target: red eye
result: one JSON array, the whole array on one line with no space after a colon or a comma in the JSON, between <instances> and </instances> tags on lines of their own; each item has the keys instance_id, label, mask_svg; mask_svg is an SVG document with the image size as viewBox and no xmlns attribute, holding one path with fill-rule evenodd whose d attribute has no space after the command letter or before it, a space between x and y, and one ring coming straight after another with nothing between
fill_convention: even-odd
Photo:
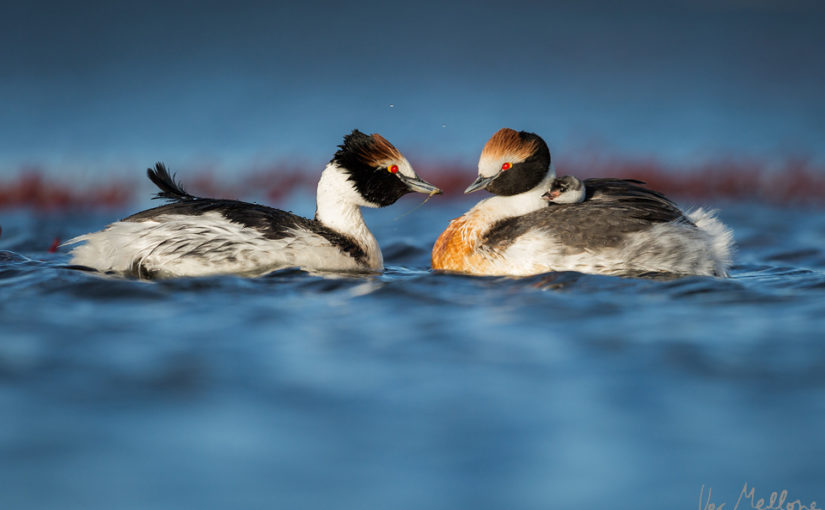
<instances>
[{"instance_id":1,"label":"red eye","mask_svg":"<svg viewBox=\"0 0 825 510\"><path fill-rule=\"evenodd\" d=\"M502 164L501 169L503 171L505 171L511 168L512 166L512 164L508 162L504 162L506 163Z\"/></svg>"},{"instance_id":2,"label":"red eye","mask_svg":"<svg viewBox=\"0 0 825 510\"><path fill-rule=\"evenodd\" d=\"M399 168L398 165L392 165L388 168L389 172L390 172L394 174L398 172Z\"/></svg>"}]
</instances>

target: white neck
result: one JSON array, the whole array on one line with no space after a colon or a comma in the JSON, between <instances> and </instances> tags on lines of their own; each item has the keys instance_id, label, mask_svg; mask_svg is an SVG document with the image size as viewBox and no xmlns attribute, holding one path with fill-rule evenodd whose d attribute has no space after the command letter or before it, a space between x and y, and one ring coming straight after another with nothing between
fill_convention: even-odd
<instances>
[{"instance_id":1,"label":"white neck","mask_svg":"<svg viewBox=\"0 0 825 510\"><path fill-rule=\"evenodd\" d=\"M551 183L554 178L554 173L551 166L551 170L547 175L539 184L530 190L516 195L508 196L496 196L483 200L470 210L482 214L490 221L495 221L506 218L519 216L544 208L548 206L547 202L542 196L545 192L549 190Z\"/></svg>"},{"instance_id":2,"label":"white neck","mask_svg":"<svg viewBox=\"0 0 825 510\"><path fill-rule=\"evenodd\" d=\"M383 270L383 260L381 252L376 240L365 224L360 208L362 206L376 206L365 201L348 179L346 172L333 163L329 163L323 171L317 187L315 219L324 225L338 232L354 239L365 251L370 268L376 270Z\"/></svg>"}]
</instances>

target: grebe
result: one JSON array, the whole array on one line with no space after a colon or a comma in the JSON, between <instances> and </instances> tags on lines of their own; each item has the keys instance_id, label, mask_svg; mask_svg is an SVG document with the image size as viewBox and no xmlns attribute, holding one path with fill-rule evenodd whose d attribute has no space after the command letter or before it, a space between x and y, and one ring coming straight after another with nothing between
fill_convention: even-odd
<instances>
[{"instance_id":1,"label":"grebe","mask_svg":"<svg viewBox=\"0 0 825 510\"><path fill-rule=\"evenodd\" d=\"M551 181L548 191L542 195L547 201L558 204L565 203L569 204L582 202L585 197L585 186L581 180L573 176L557 177Z\"/></svg>"},{"instance_id":2,"label":"grebe","mask_svg":"<svg viewBox=\"0 0 825 510\"><path fill-rule=\"evenodd\" d=\"M432 253L433 269L473 274L522 276L553 271L571 271L618 275L653 273L726 276L731 257L732 232L711 214L700 209L686 215L662 194L640 186L641 182L622 179L588 179L584 181L585 193L583 202L550 204L542 196L550 189L554 179L548 146L537 134L504 128L494 134L484 147L479 162L479 176L464 193L485 189L497 195L480 202L459 218L454 219L436 241Z\"/></svg>"},{"instance_id":3,"label":"grebe","mask_svg":"<svg viewBox=\"0 0 825 510\"><path fill-rule=\"evenodd\" d=\"M65 244L85 243L72 249L72 264L142 278L150 278L225 274L260 275L280 268L295 267L310 271L361 272L377 272L383 270L383 259L378 244L363 220L360 207L383 207L394 203L403 195L412 191L433 194L441 193L439 189L417 177L410 164L398 150L379 134L368 135L355 130L344 137L343 143L322 172L317 189L315 218L311 220L280 210L252 203L196 197L186 192L161 163L148 170L149 179L161 190L156 197L171 200L169 204L143 211L107 226L104 230L76 237Z\"/></svg>"}]
</instances>

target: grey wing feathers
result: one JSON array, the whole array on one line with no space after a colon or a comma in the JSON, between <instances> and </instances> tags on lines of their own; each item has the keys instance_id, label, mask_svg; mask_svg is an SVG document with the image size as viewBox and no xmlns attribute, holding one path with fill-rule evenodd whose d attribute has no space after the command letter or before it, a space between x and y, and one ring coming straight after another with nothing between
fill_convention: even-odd
<instances>
[{"instance_id":1,"label":"grey wing feathers","mask_svg":"<svg viewBox=\"0 0 825 510\"><path fill-rule=\"evenodd\" d=\"M693 224L683 214L674 203L658 192L639 186L640 181L617 179L586 179L585 184L587 194L584 202L572 204L550 204L545 208L518 217L504 219L493 225L485 235L483 242L488 246L500 249L506 247L521 235L534 230L545 230L566 246L577 249L598 248L618 245L626 234L651 228L652 224L675 221Z\"/></svg>"},{"instance_id":2,"label":"grey wing feathers","mask_svg":"<svg viewBox=\"0 0 825 510\"><path fill-rule=\"evenodd\" d=\"M675 220L689 222L678 207L669 199L659 192L640 186L644 182L628 179L601 178L584 180L587 192L586 200L591 200L595 203L601 202L605 208L614 212L616 216L615 221L620 221L627 215L633 218L647 222L667 222Z\"/></svg>"}]
</instances>

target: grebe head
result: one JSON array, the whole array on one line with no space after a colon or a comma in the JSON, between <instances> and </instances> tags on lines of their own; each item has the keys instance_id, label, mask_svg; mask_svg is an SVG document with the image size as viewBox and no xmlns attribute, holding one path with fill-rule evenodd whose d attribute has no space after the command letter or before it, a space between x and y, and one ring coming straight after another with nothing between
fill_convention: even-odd
<instances>
[{"instance_id":1,"label":"grebe head","mask_svg":"<svg viewBox=\"0 0 825 510\"><path fill-rule=\"evenodd\" d=\"M360 205L379 207L391 205L407 192L418 192L432 194L442 193L440 189L418 177L409 162L392 144L379 134L368 135L356 129L346 136L330 163L340 168L363 201Z\"/></svg>"},{"instance_id":2,"label":"grebe head","mask_svg":"<svg viewBox=\"0 0 825 510\"><path fill-rule=\"evenodd\" d=\"M550 184L550 189L541 196L549 202L558 203L575 203L582 202L585 197L585 186L581 180L573 176L562 176L554 179Z\"/></svg>"},{"instance_id":3,"label":"grebe head","mask_svg":"<svg viewBox=\"0 0 825 510\"><path fill-rule=\"evenodd\" d=\"M516 195L531 190L545 178L550 168L550 152L545 142L536 134L523 131L519 132L508 128L503 128L494 134L485 145L478 164L479 177L464 191L468 193L481 189L486 189L494 194L506 196Z\"/></svg>"}]
</instances>

